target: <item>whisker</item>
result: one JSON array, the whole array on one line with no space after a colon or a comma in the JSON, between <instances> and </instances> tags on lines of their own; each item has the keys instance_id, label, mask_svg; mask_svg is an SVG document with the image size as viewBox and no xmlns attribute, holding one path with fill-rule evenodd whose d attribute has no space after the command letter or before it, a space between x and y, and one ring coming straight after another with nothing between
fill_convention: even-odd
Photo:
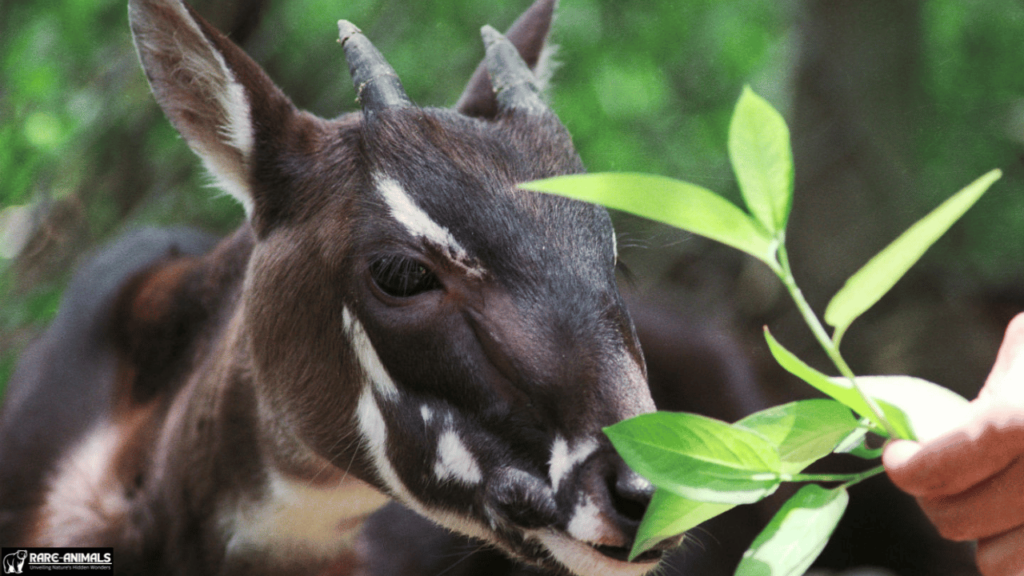
<instances>
[{"instance_id":1,"label":"whisker","mask_svg":"<svg viewBox=\"0 0 1024 576\"><path fill-rule=\"evenodd\" d=\"M326 460L321 467L308 481L308 485L311 487L315 486L317 478L332 466L332 462L330 460ZM332 454L337 446L354 435L356 435L355 430L350 430L338 437L332 446L328 449L327 453ZM350 461L341 480L343 483L348 474L348 468L350 468L354 460L354 451L353 453L353 460ZM354 441L349 444L350 448L354 442Z\"/></svg>"},{"instance_id":2,"label":"whisker","mask_svg":"<svg viewBox=\"0 0 1024 576\"><path fill-rule=\"evenodd\" d=\"M491 545L487 543L481 543L473 549L466 553L459 559L442 571L436 574L435 576L442 576L450 571L473 555L489 547Z\"/></svg>"}]
</instances>

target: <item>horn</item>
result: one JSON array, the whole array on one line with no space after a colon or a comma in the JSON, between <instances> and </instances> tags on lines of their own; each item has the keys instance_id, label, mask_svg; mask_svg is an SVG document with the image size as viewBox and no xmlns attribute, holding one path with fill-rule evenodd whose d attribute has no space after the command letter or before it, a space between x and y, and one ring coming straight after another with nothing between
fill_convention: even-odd
<instances>
[{"instance_id":1,"label":"horn","mask_svg":"<svg viewBox=\"0 0 1024 576\"><path fill-rule=\"evenodd\" d=\"M396 73L360 29L347 20L339 20L339 41L343 46L352 79L357 92L357 98L364 112L373 112L392 107L407 107L412 106Z\"/></svg>"},{"instance_id":2,"label":"horn","mask_svg":"<svg viewBox=\"0 0 1024 576\"><path fill-rule=\"evenodd\" d=\"M481 31L486 50L485 59L500 111L513 110L521 110L531 114L541 114L548 111L548 107L540 97L540 92L533 74L512 43L491 26L485 25Z\"/></svg>"}]
</instances>

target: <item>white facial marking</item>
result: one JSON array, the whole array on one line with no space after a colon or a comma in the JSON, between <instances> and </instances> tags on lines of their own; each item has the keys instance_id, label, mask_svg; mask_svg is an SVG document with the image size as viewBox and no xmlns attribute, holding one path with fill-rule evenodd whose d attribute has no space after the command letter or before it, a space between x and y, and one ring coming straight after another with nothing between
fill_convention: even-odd
<instances>
[{"instance_id":1,"label":"white facial marking","mask_svg":"<svg viewBox=\"0 0 1024 576\"><path fill-rule=\"evenodd\" d=\"M238 505L234 511L227 513L221 523L224 530L231 534L226 548L229 555L255 550L290 550L303 554L322 558L336 556L339 551L353 545L364 518L388 502L389 498L361 480L348 476L336 486L326 487L311 486L308 482L289 478L271 469L266 494L259 500Z\"/></svg>"},{"instance_id":2,"label":"white facial marking","mask_svg":"<svg viewBox=\"0 0 1024 576\"><path fill-rule=\"evenodd\" d=\"M433 417L433 413L430 407L425 404L420 406L420 412L425 424L429 424Z\"/></svg>"},{"instance_id":3,"label":"white facial marking","mask_svg":"<svg viewBox=\"0 0 1024 576\"><path fill-rule=\"evenodd\" d=\"M622 544L617 531L610 525L608 520L602 513L600 509L590 496L586 496L582 502L577 504L566 530L572 536L578 540L592 544L613 546Z\"/></svg>"},{"instance_id":4,"label":"white facial marking","mask_svg":"<svg viewBox=\"0 0 1024 576\"><path fill-rule=\"evenodd\" d=\"M452 429L447 429L439 436L437 452L437 460L434 467L434 473L438 480L454 479L464 484L472 486L481 482L482 476L479 466L474 456L465 445L457 433Z\"/></svg>"},{"instance_id":5,"label":"white facial marking","mask_svg":"<svg viewBox=\"0 0 1024 576\"><path fill-rule=\"evenodd\" d=\"M600 509L588 495L582 503L578 504L574 510L566 531L575 538L582 541L593 543L600 543L607 531L603 529L606 525L601 519Z\"/></svg>"},{"instance_id":6,"label":"white facial marking","mask_svg":"<svg viewBox=\"0 0 1024 576\"><path fill-rule=\"evenodd\" d=\"M573 468L580 464L598 448L598 442L592 438L580 442L574 449L570 450L568 443L563 437L557 436L553 444L551 458L548 466L552 489L557 492L560 484L567 474L571 472Z\"/></svg>"},{"instance_id":7,"label":"white facial marking","mask_svg":"<svg viewBox=\"0 0 1024 576\"><path fill-rule=\"evenodd\" d=\"M370 453L374 466L385 485L399 500L415 502L412 495L398 476L386 453L387 433L387 427L380 409L375 400L372 386L365 386L359 400L356 413L358 427L365 441L365 446Z\"/></svg>"},{"instance_id":8,"label":"white facial marking","mask_svg":"<svg viewBox=\"0 0 1024 576\"><path fill-rule=\"evenodd\" d=\"M376 175L374 179L378 190L390 209L391 215L399 222L405 226L407 230L412 236L424 239L440 247L448 249L453 256L463 260L466 256L466 252L446 228L433 221L427 213L421 209L396 180L385 176Z\"/></svg>"},{"instance_id":9,"label":"white facial marking","mask_svg":"<svg viewBox=\"0 0 1024 576\"><path fill-rule=\"evenodd\" d=\"M343 324L361 367L377 392L384 398L388 400L394 400L398 398L399 393L397 388L384 367L362 325L349 310L346 306L343 310Z\"/></svg>"},{"instance_id":10,"label":"white facial marking","mask_svg":"<svg viewBox=\"0 0 1024 576\"><path fill-rule=\"evenodd\" d=\"M441 525L466 535L484 540L493 540L493 536L483 524L476 520L450 511L433 508L421 502L411 493L398 476L386 453L387 429L383 416L373 396L373 388L367 385L361 394L357 409L357 423L373 462L374 466L382 480L396 499L411 510Z\"/></svg>"},{"instance_id":11,"label":"white facial marking","mask_svg":"<svg viewBox=\"0 0 1024 576\"><path fill-rule=\"evenodd\" d=\"M563 437L557 436L553 444L549 464L549 472L552 488L556 493L561 480L568 471L568 443Z\"/></svg>"},{"instance_id":12,"label":"white facial marking","mask_svg":"<svg viewBox=\"0 0 1024 576\"><path fill-rule=\"evenodd\" d=\"M467 251L462 246L452 235L449 230L436 222L410 197L396 180L378 173L373 178L378 191L389 208L391 215L414 237L423 239L430 243L443 249L453 261L463 266L469 275L480 278L484 272L479 268L470 265Z\"/></svg>"},{"instance_id":13,"label":"white facial marking","mask_svg":"<svg viewBox=\"0 0 1024 576\"><path fill-rule=\"evenodd\" d=\"M527 536L538 541L551 552L552 556L574 574L584 576L598 575L605 576L641 576L655 570L659 562L635 563L621 562L608 557L600 553L592 547L558 532L549 529L543 530L528 531Z\"/></svg>"}]
</instances>

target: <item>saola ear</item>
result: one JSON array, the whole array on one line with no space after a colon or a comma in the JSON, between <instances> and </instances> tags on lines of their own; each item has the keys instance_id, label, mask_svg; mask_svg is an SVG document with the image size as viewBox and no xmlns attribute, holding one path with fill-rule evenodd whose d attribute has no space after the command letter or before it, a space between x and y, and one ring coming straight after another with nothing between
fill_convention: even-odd
<instances>
[{"instance_id":1,"label":"saola ear","mask_svg":"<svg viewBox=\"0 0 1024 576\"><path fill-rule=\"evenodd\" d=\"M261 146L274 141L274 130L280 130L296 112L291 102L244 52L180 0L129 0L129 20L136 48L155 97L168 118L202 160L221 188L242 203L251 220L258 204L251 177L254 160Z\"/></svg>"},{"instance_id":2,"label":"saola ear","mask_svg":"<svg viewBox=\"0 0 1024 576\"><path fill-rule=\"evenodd\" d=\"M511 26L505 36L516 48L522 58L541 81L545 80L549 53L547 41L558 0L536 0ZM455 107L460 113L470 116L484 118L494 118L497 114L498 108L485 62L480 62Z\"/></svg>"}]
</instances>

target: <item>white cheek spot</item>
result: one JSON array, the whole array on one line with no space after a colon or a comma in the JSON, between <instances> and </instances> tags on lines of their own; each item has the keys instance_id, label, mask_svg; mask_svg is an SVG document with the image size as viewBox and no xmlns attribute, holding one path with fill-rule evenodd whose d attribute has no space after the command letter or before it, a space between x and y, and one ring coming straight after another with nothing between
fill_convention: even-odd
<instances>
[{"instance_id":1,"label":"white cheek spot","mask_svg":"<svg viewBox=\"0 0 1024 576\"><path fill-rule=\"evenodd\" d=\"M425 404L420 406L420 410L421 416L425 424L429 424L433 417L433 413L430 407Z\"/></svg>"},{"instance_id":2,"label":"white cheek spot","mask_svg":"<svg viewBox=\"0 0 1024 576\"><path fill-rule=\"evenodd\" d=\"M562 479L568 471L568 443L562 436L557 436L553 444L549 464L549 472L551 484L554 491L557 492L560 483Z\"/></svg>"},{"instance_id":3,"label":"white cheek spot","mask_svg":"<svg viewBox=\"0 0 1024 576\"><path fill-rule=\"evenodd\" d=\"M581 442L570 451L568 442L559 435L553 443L549 470L551 485L554 491L557 492L562 481L571 471L593 453L598 447L598 443L593 437Z\"/></svg>"},{"instance_id":4,"label":"white cheek spot","mask_svg":"<svg viewBox=\"0 0 1024 576\"><path fill-rule=\"evenodd\" d=\"M481 482L482 476L479 466L475 458L455 431L447 428L439 437L437 453L437 460L434 467L435 476L440 480L454 479L468 485L475 485Z\"/></svg>"},{"instance_id":5,"label":"white cheek spot","mask_svg":"<svg viewBox=\"0 0 1024 576\"><path fill-rule=\"evenodd\" d=\"M609 528L608 523L603 519L600 509L588 495L575 509L566 530L570 535L577 539L588 543L613 545L617 544L615 532Z\"/></svg>"},{"instance_id":6,"label":"white cheek spot","mask_svg":"<svg viewBox=\"0 0 1024 576\"><path fill-rule=\"evenodd\" d=\"M384 367L361 323L353 316L346 306L343 310L343 323L350 342L357 356L360 365L376 391L384 398L388 400L396 400L399 394L398 389Z\"/></svg>"}]
</instances>

